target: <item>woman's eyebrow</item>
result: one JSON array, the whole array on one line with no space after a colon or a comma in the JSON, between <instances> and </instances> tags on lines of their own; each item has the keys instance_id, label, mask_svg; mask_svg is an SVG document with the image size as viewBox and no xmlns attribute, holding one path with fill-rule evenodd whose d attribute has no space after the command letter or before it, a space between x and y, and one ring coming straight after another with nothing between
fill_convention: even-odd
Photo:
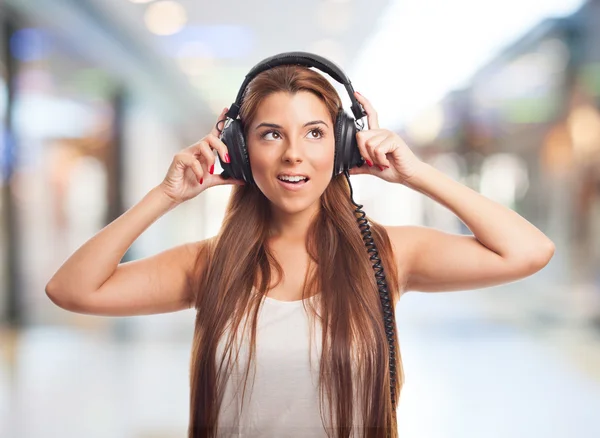
<instances>
[{"instance_id":1,"label":"woman's eyebrow","mask_svg":"<svg viewBox=\"0 0 600 438\"><path fill-rule=\"evenodd\" d=\"M263 122L256 126L255 130L260 128L263 127L268 127L280 129L283 129L283 127L279 125L272 123ZM315 121L311 121L304 124L303 127L310 126L308 125L324 124L327 128L328 126L324 121L320 120L313 120Z\"/></svg>"}]
</instances>

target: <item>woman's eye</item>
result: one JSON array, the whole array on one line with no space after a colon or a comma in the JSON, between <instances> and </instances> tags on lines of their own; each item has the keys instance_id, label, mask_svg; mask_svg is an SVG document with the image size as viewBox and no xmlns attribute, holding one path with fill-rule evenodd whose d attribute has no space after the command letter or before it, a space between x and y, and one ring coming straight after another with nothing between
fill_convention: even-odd
<instances>
[{"instance_id":1,"label":"woman's eye","mask_svg":"<svg viewBox=\"0 0 600 438\"><path fill-rule=\"evenodd\" d=\"M322 129L318 128L316 128L310 131L310 133L312 138L319 138L323 136L323 132ZM319 135L317 136L313 135L316 133Z\"/></svg>"},{"instance_id":2,"label":"woman's eye","mask_svg":"<svg viewBox=\"0 0 600 438\"><path fill-rule=\"evenodd\" d=\"M276 131L268 131L264 133L261 137L264 139L265 139L267 135L272 134L279 136L279 133Z\"/></svg>"},{"instance_id":3,"label":"woman's eye","mask_svg":"<svg viewBox=\"0 0 600 438\"><path fill-rule=\"evenodd\" d=\"M276 139L280 139L281 137L280 133L276 131L267 131L260 136L262 137L260 138L269 140ZM320 128L316 128L309 131L309 136L314 139L318 139L322 137L324 133L322 129ZM268 135L272 135L275 137L271 138L267 138Z\"/></svg>"}]
</instances>

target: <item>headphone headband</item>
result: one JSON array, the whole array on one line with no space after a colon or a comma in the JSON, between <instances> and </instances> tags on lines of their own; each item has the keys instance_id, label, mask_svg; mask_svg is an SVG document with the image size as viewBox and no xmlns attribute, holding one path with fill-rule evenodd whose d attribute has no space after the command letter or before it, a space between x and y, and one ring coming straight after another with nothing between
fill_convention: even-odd
<instances>
[{"instance_id":1,"label":"headphone headband","mask_svg":"<svg viewBox=\"0 0 600 438\"><path fill-rule=\"evenodd\" d=\"M241 86L235 101L230 107L226 115L229 119L236 119L238 115L246 88L252 79L262 72L271 68L282 65L299 65L316 68L322 71L344 86L348 93L352 104L351 109L356 121L367 115L362 107L355 97L353 88L349 79L343 71L334 63L321 56L306 52L296 51L294 52L284 52L264 59L254 66L246 76Z\"/></svg>"}]
</instances>

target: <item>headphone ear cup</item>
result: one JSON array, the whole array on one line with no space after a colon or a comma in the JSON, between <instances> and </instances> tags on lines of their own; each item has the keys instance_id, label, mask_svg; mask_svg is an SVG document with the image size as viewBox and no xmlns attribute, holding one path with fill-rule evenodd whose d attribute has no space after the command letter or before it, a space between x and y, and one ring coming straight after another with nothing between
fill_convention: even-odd
<instances>
[{"instance_id":1,"label":"headphone ear cup","mask_svg":"<svg viewBox=\"0 0 600 438\"><path fill-rule=\"evenodd\" d=\"M221 165L224 171L221 175L225 178L229 176L235 179L243 180L252 184L253 182L250 165L243 131L243 127L239 119L235 119L227 126L222 130L221 139L227 147L231 163L225 163L219 159Z\"/></svg>"},{"instance_id":2,"label":"headphone ear cup","mask_svg":"<svg viewBox=\"0 0 600 438\"><path fill-rule=\"evenodd\" d=\"M354 118L346 113L343 109L340 109L336 118L335 131L335 150L333 176L334 177L345 171L363 164L364 160L361 155L356 138L356 134L358 131L356 127Z\"/></svg>"}]
</instances>

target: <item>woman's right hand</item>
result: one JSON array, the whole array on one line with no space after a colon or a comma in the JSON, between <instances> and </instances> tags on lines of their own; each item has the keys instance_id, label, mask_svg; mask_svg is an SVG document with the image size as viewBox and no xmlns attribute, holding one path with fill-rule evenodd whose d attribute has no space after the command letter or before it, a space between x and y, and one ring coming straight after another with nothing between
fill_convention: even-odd
<instances>
[{"instance_id":1,"label":"woman's right hand","mask_svg":"<svg viewBox=\"0 0 600 438\"><path fill-rule=\"evenodd\" d=\"M196 143L180 151L175 155L164 179L160 186L166 195L178 204L193 198L206 189L213 186L230 184L239 185L245 185L244 181L231 178L225 179L212 173L216 159L212 149L216 149L223 162L228 162L228 151L226 146L219 138L219 133L215 124L210 133ZM224 119L228 109L226 107L218 117L217 122Z\"/></svg>"}]
</instances>

